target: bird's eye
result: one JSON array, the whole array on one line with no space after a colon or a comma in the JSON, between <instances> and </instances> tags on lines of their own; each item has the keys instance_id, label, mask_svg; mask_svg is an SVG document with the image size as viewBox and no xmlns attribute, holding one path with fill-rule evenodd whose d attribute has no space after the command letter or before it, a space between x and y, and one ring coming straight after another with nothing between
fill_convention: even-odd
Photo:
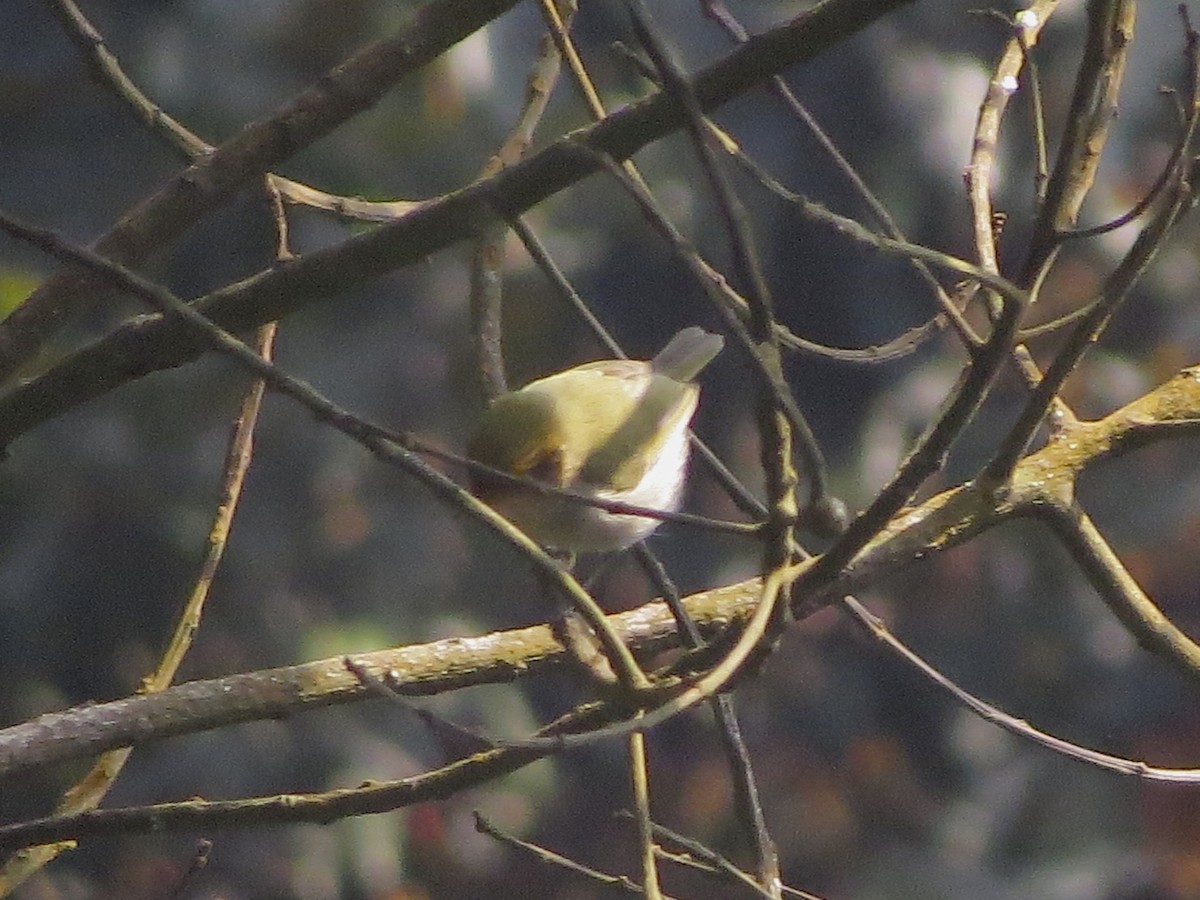
<instances>
[{"instance_id":1,"label":"bird's eye","mask_svg":"<svg viewBox=\"0 0 1200 900\"><path fill-rule=\"evenodd\" d=\"M563 453L562 448L553 448L541 452L531 460L529 465L521 474L538 481L556 485L561 485L563 478Z\"/></svg>"}]
</instances>

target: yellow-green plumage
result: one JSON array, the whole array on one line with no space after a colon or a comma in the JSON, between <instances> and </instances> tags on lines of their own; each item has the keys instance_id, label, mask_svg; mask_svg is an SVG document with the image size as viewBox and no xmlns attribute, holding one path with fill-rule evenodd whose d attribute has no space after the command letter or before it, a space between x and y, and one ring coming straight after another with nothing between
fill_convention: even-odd
<instances>
[{"instance_id":1,"label":"yellow-green plumage","mask_svg":"<svg viewBox=\"0 0 1200 900\"><path fill-rule=\"evenodd\" d=\"M588 363L539 380L496 399L486 411L467 450L470 456L495 468L596 497L670 511L678 506L687 460L686 430L698 403L699 387L690 381L720 350L723 340L696 327L682 330L652 362L607 360ZM476 480L478 493L540 544L569 551L620 549L641 539L657 526L658 520L613 513L485 478Z\"/></svg>"}]
</instances>

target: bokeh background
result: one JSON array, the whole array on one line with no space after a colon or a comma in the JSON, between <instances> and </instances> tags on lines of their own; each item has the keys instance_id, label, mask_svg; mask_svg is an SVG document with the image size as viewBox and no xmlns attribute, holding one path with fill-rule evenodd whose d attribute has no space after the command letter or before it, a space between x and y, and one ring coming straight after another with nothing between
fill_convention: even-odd
<instances>
[{"instance_id":1,"label":"bokeh background","mask_svg":"<svg viewBox=\"0 0 1200 900\"><path fill-rule=\"evenodd\" d=\"M794 627L762 674L735 695L788 882L831 898L1200 898L1200 791L1124 780L1023 744L964 712L828 611ZM155 660L197 567L216 494L225 440L247 379L226 362L209 358L119 389L18 439L0 468L0 721L12 724L53 708L128 695ZM198 639L181 676L192 679L542 621L551 613L526 569L512 553L286 400L268 395L243 501ZM1198 688L1133 644L1046 533L1031 525L1008 527L878 586L865 598L899 635L968 688L1050 732L1164 766L1200 763ZM329 825L214 833L211 862L185 896L236 898L601 897L581 879L521 858L472 830L472 809L514 833L611 872L634 863L633 829L611 814L628 804L623 748L615 743L575 752L438 805ZM961 1L926 0L787 75L790 83L913 240L969 256L969 220L962 184L976 112L1006 29ZM399 29L416 3L99 1L84 5L133 79L167 110L213 144L275 108L366 41ZM0 36L0 208L85 243L178 169L178 161L92 80L43 2L7 0ZM481 406L468 332L468 247L457 247L289 317L278 334L278 363L361 415L460 449ZM329 191L380 199L430 197L470 181L511 129L541 29L535 6L525 3L280 170ZM377 702L187 737L138 750L108 805L323 789L416 773L442 761L436 744L412 714ZM613 184L597 176L543 203L527 216L582 294L632 355L650 355L682 324L718 325L699 287ZM739 177L781 318L801 335L842 347L877 344L931 316L932 298L903 263L867 254ZM937 339L901 361L865 367L800 356L787 360L789 377L831 464L836 489L854 509L866 503L934 412L962 361L951 340ZM1200 489L1194 440L1155 447L1093 473L1081 499L1150 593L1181 626L1196 630ZM1185 226L1069 387L1081 414L1108 412L1200 357L1196 230ZM1158 86L1182 75L1183 30L1173 4L1146 3L1088 224L1120 214L1146 190L1169 151L1177 120ZM745 860L711 716L698 711L651 736L654 813L665 824ZM22 898L167 898L190 861L197 834L89 840L25 887ZM271 226L258 197L246 195L196 226L145 270L183 296L194 296L270 264ZM597 356L599 349L514 242L506 262L506 353L515 383ZM864 208L815 141L762 91L726 107L718 119L788 186L858 217ZM519 736L582 697L586 688L566 677L431 699L435 711L498 736ZM679 226L719 265L728 259L727 242L686 141L675 136L645 149L636 160ZM751 486L759 485L746 360L729 351L707 372L697 430ZM684 591L732 582L755 571L753 545L671 525L651 541ZM612 108L647 90L611 44L631 39L620 3L585 3L574 33ZM994 190L1007 215L1005 263L1016 265L1029 224L1033 180L1028 105L1014 103ZM1084 3L1063 2L1037 52L1052 140L1060 128L1083 35ZM1128 229L1069 250L1034 317L1047 320L1085 300L1132 237ZM968 477L1020 406L1022 389L1004 381L930 489ZM691 69L727 53L728 41L691 0L663 0L653 11ZM64 767L0 785L0 816L8 821L45 812L78 769ZM7 311L55 267L34 252L0 236L0 301ZM139 310L133 302L99 298L57 339L41 366ZM339 241L361 227L302 209L291 217L297 253ZM577 94L563 81L539 133L546 140L587 121ZM730 3L752 31L801 12L801 3ZM648 596L632 565L608 577L605 604L620 609ZM688 508L733 515L711 478L697 470ZM725 887L688 877L668 884L677 897L729 897Z\"/></svg>"}]
</instances>

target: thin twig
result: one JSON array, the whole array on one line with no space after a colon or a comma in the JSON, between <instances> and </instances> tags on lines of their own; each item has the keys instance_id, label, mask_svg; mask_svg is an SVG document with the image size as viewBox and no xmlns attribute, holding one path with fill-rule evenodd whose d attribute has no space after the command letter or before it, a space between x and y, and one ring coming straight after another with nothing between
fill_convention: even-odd
<instances>
[{"instance_id":1,"label":"thin twig","mask_svg":"<svg viewBox=\"0 0 1200 900\"><path fill-rule=\"evenodd\" d=\"M584 322L592 333L615 358L625 358L624 351L586 304L549 253L544 244L522 218L515 218L509 223L541 271L548 277L558 293ZM689 440L693 449L697 451L735 505L754 521L761 522L766 516L766 508L736 477L706 444L689 430Z\"/></svg>"},{"instance_id":2,"label":"thin twig","mask_svg":"<svg viewBox=\"0 0 1200 900\"><path fill-rule=\"evenodd\" d=\"M1116 114L1117 99L1132 38L1135 10L1134 0L1096 0L1088 4L1088 31L1070 108L1064 118L1065 128L1042 203L1035 221L1027 255L1016 281L1027 286L1040 285L1062 244L1061 235L1075 225L1082 204L1093 183L1109 127Z\"/></svg>"},{"instance_id":3,"label":"thin twig","mask_svg":"<svg viewBox=\"0 0 1200 900\"><path fill-rule=\"evenodd\" d=\"M786 383L781 381L776 352L774 364L769 361L770 353L761 353L745 324L737 314L726 302L725 294L715 288L704 275L702 263L691 242L679 232L666 216L653 196L642 189L636 181L629 179L618 164L609 157L600 156L601 163L625 188L642 209L648 221L668 242L679 257L697 277L730 331L737 337L754 365L765 388L771 392L773 405L785 410L787 418L794 428L807 430L808 426ZM819 450L814 438L806 443L819 458ZM590 148L580 147L582 152L592 154ZM824 472L824 464L821 460L818 470ZM811 487L816 492L817 486Z\"/></svg>"},{"instance_id":4,"label":"thin twig","mask_svg":"<svg viewBox=\"0 0 1200 900\"><path fill-rule=\"evenodd\" d=\"M627 0L635 33L657 69L666 93L677 98L687 114L688 132L722 216L735 261L735 274L748 291L750 340L745 348L758 359L758 368L767 380L760 388L758 415L763 470L766 477L768 517L765 526L764 571L785 565L791 557L792 529L800 514L795 494L798 480L792 461L793 447L800 451L813 505L826 504L828 475L822 452L784 377L772 301L745 208L709 143L705 116L688 78L658 33L643 0Z\"/></svg>"},{"instance_id":5,"label":"thin twig","mask_svg":"<svg viewBox=\"0 0 1200 900\"><path fill-rule=\"evenodd\" d=\"M186 162L197 161L217 149L191 131L150 99L124 71L117 58L108 47L103 35L72 0L49 0L50 9L58 18L67 36L78 49L96 80L116 96L137 121L151 133L159 137ZM375 222L392 221L411 211L422 201L404 200L375 201L333 194L270 172L266 177L272 188L289 202L328 211L347 218Z\"/></svg>"},{"instance_id":6,"label":"thin twig","mask_svg":"<svg viewBox=\"0 0 1200 900\"><path fill-rule=\"evenodd\" d=\"M928 680L948 693L956 700L985 720L1017 736L1046 747L1064 756L1084 762L1105 770L1146 780L1182 784L1200 784L1200 769L1176 769L1151 766L1141 761L1106 754L1062 739L1033 727L1026 721L1013 717L964 690L891 635L879 619L868 611L853 597L848 596L843 599L843 607L849 611L857 622L898 657L916 669Z\"/></svg>"},{"instance_id":7,"label":"thin twig","mask_svg":"<svg viewBox=\"0 0 1200 900\"><path fill-rule=\"evenodd\" d=\"M483 523L517 549L580 614L595 633L620 682L630 691L641 691L650 686L629 649L617 639L598 604L558 562L517 528L409 449L381 436L380 432L333 403L303 381L288 376L256 354L235 337L212 323L202 314L165 289L85 249L70 246L50 232L19 223L0 212L0 228L66 261L84 265L152 304L165 315L176 317L215 351L227 356L263 379L273 389L305 406L316 418L355 439L378 458L416 478L453 509L458 509Z\"/></svg>"},{"instance_id":8,"label":"thin twig","mask_svg":"<svg viewBox=\"0 0 1200 900\"><path fill-rule=\"evenodd\" d=\"M991 201L991 187L999 143L1000 127L1012 96L1020 83L1022 70L1033 63L1032 51L1046 23L1057 8L1058 0L1040 0L1019 13L1015 21L998 15L1013 33L991 74L987 92L980 106L972 142L971 160L965 172L968 195L971 206L975 250L980 266L991 272L1000 273L997 246L996 212ZM1031 390L1040 381L1042 373L1027 348L1018 343L1012 350L1018 370ZM1042 154L1044 139L1041 119L1035 115L1035 150L1038 160L1036 192L1044 200L1046 184ZM1074 420L1074 414L1060 400L1056 406L1060 421L1066 423ZM1028 80L1035 98L1032 102L1036 108L1040 102L1035 74L1031 68ZM989 314L996 315L995 300L989 302Z\"/></svg>"},{"instance_id":9,"label":"thin twig","mask_svg":"<svg viewBox=\"0 0 1200 900\"><path fill-rule=\"evenodd\" d=\"M858 553L910 500L924 480L940 468L941 462L953 442L970 421L990 389L1011 348L1017 325L1026 308L1025 295L1015 291L1001 296L1001 309L988 341L975 352L940 415L929 426L888 484L880 490L868 508L858 516L842 536L797 582L793 602L802 604L806 593L832 577Z\"/></svg>"},{"instance_id":10,"label":"thin twig","mask_svg":"<svg viewBox=\"0 0 1200 900\"><path fill-rule=\"evenodd\" d=\"M769 83L770 89L793 115L806 126L855 192L866 204L878 223L893 239L905 241L904 234L883 204L837 147L807 108L802 104L782 77L774 76ZM950 322L966 347L978 345L981 341L931 271L921 260L913 258L910 262L932 291L942 311L940 317L910 330L878 350L880 356L890 359L912 350L939 329L943 317ZM751 36L730 12L722 0L701 0L705 13L716 22L738 43L745 43ZM761 170L739 147L735 156L744 163L750 163L753 170Z\"/></svg>"},{"instance_id":11,"label":"thin twig","mask_svg":"<svg viewBox=\"0 0 1200 900\"><path fill-rule=\"evenodd\" d=\"M629 158L637 149L679 127L682 121L669 98L657 95L613 113L602 122L562 138L492 178L423 204L401 219L217 291L196 302L204 312L228 330L241 331L283 317L308 303L427 257L430 253L474 234L479 222L499 211L508 219L599 169L594 158L579 155L576 148L580 140L619 158ZM189 340L176 320L152 317L132 319L95 344L67 357L50 370L0 397L0 448L36 424L151 371L180 365L198 356L206 347ZM832 46L908 0L828 0L819 7L756 38L695 76L696 95L706 110L720 105L769 75ZM0 326L0 357L5 354L3 327L13 321L14 312ZM168 239L149 229L149 237ZM483 4L469 4L473 14Z\"/></svg>"},{"instance_id":12,"label":"thin twig","mask_svg":"<svg viewBox=\"0 0 1200 900\"><path fill-rule=\"evenodd\" d=\"M658 874L656 850L650 806L649 765L644 732L634 730L628 737L629 767L634 805L634 815L637 826L644 894L651 900L663 900Z\"/></svg>"},{"instance_id":13,"label":"thin twig","mask_svg":"<svg viewBox=\"0 0 1200 900\"><path fill-rule=\"evenodd\" d=\"M207 537L205 554L193 586L182 608L167 646L154 671L142 680L140 693L158 693L170 686L199 628L205 602L223 556L253 452L253 438L264 389L264 382L257 378L248 388L233 426L227 447L220 490ZM56 815L69 815L97 807L114 784L132 753L132 747L107 750L94 762L83 778L66 791L54 810ZM66 846L61 843L26 849L15 855L0 868L0 896L6 896L19 885L55 858ZM263 326L258 333L256 351L264 360L272 357L275 328L274 324Z\"/></svg>"},{"instance_id":14,"label":"thin twig","mask_svg":"<svg viewBox=\"0 0 1200 900\"><path fill-rule=\"evenodd\" d=\"M272 116L245 126L212 153L203 154L165 186L122 216L117 224L90 246L98 253L122 264L136 265L260 175L378 101L396 81L426 65L444 51L515 5L516 0L435 0L421 7L398 34L367 45L279 108ZM0 382L6 379L30 358L84 302L93 302L87 277L74 270L48 280L0 323ZM272 314L254 325L279 318Z\"/></svg>"},{"instance_id":15,"label":"thin twig","mask_svg":"<svg viewBox=\"0 0 1200 900\"><path fill-rule=\"evenodd\" d=\"M200 838L197 842L187 869L182 873L171 892L167 897L167 900L183 900L199 875L208 865L213 847L213 842L207 838Z\"/></svg>"},{"instance_id":16,"label":"thin twig","mask_svg":"<svg viewBox=\"0 0 1200 900\"><path fill-rule=\"evenodd\" d=\"M624 875L610 875L580 863L572 858L556 853L538 845L517 838L500 829L489 821L480 812L475 812L476 829L481 833L489 836L542 862L559 867L582 876L601 885L621 890L628 894L643 895L643 888Z\"/></svg>"},{"instance_id":17,"label":"thin twig","mask_svg":"<svg viewBox=\"0 0 1200 900\"><path fill-rule=\"evenodd\" d=\"M655 823L655 834L659 839L676 845L706 866L708 870L725 876L734 882L746 886L762 897L771 898L778 896L769 891L727 859L702 843L687 837L660 824ZM801 898L801 900L822 900L822 898L802 890L781 885L780 894Z\"/></svg>"},{"instance_id":18,"label":"thin twig","mask_svg":"<svg viewBox=\"0 0 1200 900\"><path fill-rule=\"evenodd\" d=\"M147 806L89 810L69 816L54 816L0 826L0 852L28 845L107 834L157 833L167 829L193 829L216 830L259 827L270 824L309 822L326 823L347 817L387 812L420 803L443 799L521 768L546 756L549 750L503 746L457 760L426 773L392 781L367 783L361 786L307 794L281 794L222 801L188 800ZM589 729L612 719L612 708L594 703L576 709L541 729L538 734L549 735L576 728Z\"/></svg>"},{"instance_id":19,"label":"thin twig","mask_svg":"<svg viewBox=\"0 0 1200 900\"><path fill-rule=\"evenodd\" d=\"M766 822L750 756L740 729L732 696L727 693L719 693L710 703L720 731L733 786L735 808L743 827L749 835L755 848L759 881L770 896L777 898L781 880L777 849ZM676 586L660 562L643 543L635 549L636 556L650 580L674 616L685 648L695 650L702 646L702 638L699 630L683 603Z\"/></svg>"},{"instance_id":20,"label":"thin twig","mask_svg":"<svg viewBox=\"0 0 1200 900\"><path fill-rule=\"evenodd\" d=\"M486 401L505 392L508 388L502 350L502 272L508 229L500 219L483 227L475 243L471 267L470 308L482 394ZM539 51L526 82L525 100L516 125L498 150L479 173L477 180L483 180L518 162L532 144L534 133L544 114L561 69L561 54L552 35L547 33L539 43ZM575 8L573 2L563 2L567 16L559 21L564 29L568 27Z\"/></svg>"},{"instance_id":21,"label":"thin twig","mask_svg":"<svg viewBox=\"0 0 1200 900\"><path fill-rule=\"evenodd\" d=\"M1106 328L1112 316L1127 298L1135 285L1162 247L1168 234L1178 221L1191 207L1191 188L1186 171L1177 173L1177 184L1170 201L1146 224L1121 262L1106 280L1097 300L1069 334L1032 394L1017 421L984 471L985 477L999 483L1007 478L1028 446L1068 377L1075 369L1084 353L1093 345ZM1183 140L1189 145L1200 121L1198 109Z\"/></svg>"},{"instance_id":22,"label":"thin twig","mask_svg":"<svg viewBox=\"0 0 1200 900\"><path fill-rule=\"evenodd\" d=\"M904 511L825 587L812 594L799 612L805 615L910 567L914 562L948 551L1021 514L1034 516L1039 507L1069 500L1074 481L1092 468L1158 442L1200 436L1200 368L1189 368L1103 419L1073 433L1069 441L1058 439L1022 460L1007 488L999 497L976 482L952 488ZM9 777L35 768L91 756L99 751L261 719L278 719L307 710L364 699L366 692L339 657L180 685L158 694L81 705L0 729L0 776ZM562 665L568 653L547 625L540 625L464 639L450 639L359 655L356 660L376 671L394 672L400 690L413 695L437 694L471 685L499 683L538 675ZM685 601L690 614L707 636L740 628L756 617L762 586L757 578L692 594ZM626 643L647 655L679 646L676 621L664 604L653 603L611 617Z\"/></svg>"},{"instance_id":23,"label":"thin twig","mask_svg":"<svg viewBox=\"0 0 1200 900\"><path fill-rule=\"evenodd\" d=\"M1077 228L1059 231L1059 236L1063 241L1101 235L1124 226L1147 211L1162 193L1180 167L1187 144L1182 135L1176 142L1170 156L1156 180L1144 197L1124 214L1109 222L1088 228ZM1192 25L1187 5L1180 2L1178 11L1185 36L1185 70L1188 76L1187 95L1179 105L1181 131L1186 134L1193 116L1191 112L1197 100L1197 85L1195 73L1200 65L1197 60L1200 55L1200 35ZM1165 91L1172 96L1176 96L1174 91Z\"/></svg>"},{"instance_id":24,"label":"thin twig","mask_svg":"<svg viewBox=\"0 0 1200 900\"><path fill-rule=\"evenodd\" d=\"M1087 515L1077 505L1046 503L1033 510L1037 518L1051 527L1101 598L1129 633L1134 636L1140 646L1194 677L1200 674L1200 646L1166 616L1140 586Z\"/></svg>"}]
</instances>

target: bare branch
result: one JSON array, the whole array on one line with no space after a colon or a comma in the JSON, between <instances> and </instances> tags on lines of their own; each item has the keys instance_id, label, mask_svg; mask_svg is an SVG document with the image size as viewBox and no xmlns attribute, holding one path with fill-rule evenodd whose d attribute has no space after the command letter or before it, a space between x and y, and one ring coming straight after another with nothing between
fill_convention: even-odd
<instances>
[{"instance_id":1,"label":"bare branch","mask_svg":"<svg viewBox=\"0 0 1200 900\"><path fill-rule=\"evenodd\" d=\"M658 93L548 147L491 178L421 206L403 218L341 244L266 270L196 301L197 308L218 325L235 333L284 317L313 302L426 258L429 254L475 235L481 225L500 215L511 217L596 171L600 163L577 150L579 142L619 160L683 125L685 117L672 97ZM62 361L48 372L0 397L0 447L38 423L152 371L179 366L197 357L204 349L173 320L152 316L133 319L106 337ZM703 109L713 109L778 71L817 55L908 0L832 0L786 24L755 38L694 77L694 91ZM294 140L281 147L251 128L228 145L227 155L214 154L195 175L186 173L156 201L148 201L147 212L130 212L125 219L136 223L143 240L160 240L165 231L155 228L157 220L177 210L176 194L188 196L183 211L198 214L191 182L233 190L248 174L238 166L252 165L257 172L274 163L274 154L296 149ZM486 4L467 3L475 16L485 15ZM52 292L56 303L68 294L64 283ZM94 247L107 255L110 241L101 240ZM4 339L0 330L0 356L9 358ZM15 312L4 322L16 333ZM111 258L127 261L130 249ZM456 28L469 18L455 15ZM441 0L437 8L452 6L450 0ZM420 46L432 53L431 40Z\"/></svg>"},{"instance_id":2,"label":"bare branch","mask_svg":"<svg viewBox=\"0 0 1200 900\"><path fill-rule=\"evenodd\" d=\"M367 46L335 68L269 118L245 127L213 153L203 156L160 190L126 213L116 226L91 246L97 252L125 265L137 265L233 194L236 190L378 101L396 81L417 70L515 4L516 0L436 0L420 8L400 33ZM97 289L94 282L78 273L62 274L43 285L0 324L0 381L6 378L44 342ZM267 316L254 327L280 317Z\"/></svg>"}]
</instances>

